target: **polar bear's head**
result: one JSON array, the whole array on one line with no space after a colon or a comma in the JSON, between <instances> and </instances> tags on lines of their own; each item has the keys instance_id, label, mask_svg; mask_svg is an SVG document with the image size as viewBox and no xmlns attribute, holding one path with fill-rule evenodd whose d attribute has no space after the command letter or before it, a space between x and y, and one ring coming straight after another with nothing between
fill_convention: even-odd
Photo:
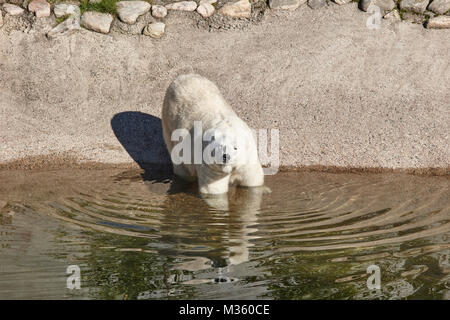
<instances>
[{"instance_id":1,"label":"polar bear's head","mask_svg":"<svg viewBox=\"0 0 450 320\"><path fill-rule=\"evenodd\" d=\"M227 121L220 121L214 128L210 129L205 132L204 139L207 145L204 151L204 160L213 170L225 173L230 173L235 168L240 165L248 162L249 148L249 139L253 139L249 130L238 123Z\"/></svg>"}]
</instances>

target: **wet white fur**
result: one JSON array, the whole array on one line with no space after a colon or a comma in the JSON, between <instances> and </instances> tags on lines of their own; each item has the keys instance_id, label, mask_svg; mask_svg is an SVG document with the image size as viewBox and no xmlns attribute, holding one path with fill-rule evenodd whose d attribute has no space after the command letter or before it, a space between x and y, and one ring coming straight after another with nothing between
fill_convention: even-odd
<instances>
[{"instance_id":1,"label":"wet white fur","mask_svg":"<svg viewBox=\"0 0 450 320\"><path fill-rule=\"evenodd\" d=\"M192 164L186 164L174 165L174 173L178 176L191 181L198 179L200 193L219 194L227 193L230 182L243 186L250 187L264 185L264 174L258 158L256 143L250 129L245 122L241 120L224 99L216 85L205 78L195 74L179 75L167 89L162 110L162 123L164 140L170 154L178 141L171 141L172 132L176 129L184 128L188 130L193 140L194 121L201 121L203 132L209 129L217 130L224 133L227 141L235 141L240 137L245 137L237 155L232 155L233 160L230 165Z\"/></svg>"}]
</instances>

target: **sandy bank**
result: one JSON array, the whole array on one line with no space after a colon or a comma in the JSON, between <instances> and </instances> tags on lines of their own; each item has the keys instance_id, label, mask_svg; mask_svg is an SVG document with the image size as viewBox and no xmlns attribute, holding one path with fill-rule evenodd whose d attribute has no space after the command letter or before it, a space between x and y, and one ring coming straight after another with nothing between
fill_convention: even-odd
<instances>
[{"instance_id":1,"label":"sandy bank","mask_svg":"<svg viewBox=\"0 0 450 320\"><path fill-rule=\"evenodd\" d=\"M450 165L450 151L448 141L450 117L450 32L446 30L428 30L419 25L405 23L390 24L384 20L381 30L368 30L366 20L369 15L355 9L356 3L345 6L332 6L319 10L301 10L279 13L269 11L259 23L228 31L209 31L188 17L174 14L168 21L165 35L160 41L143 36L123 35L117 32L102 35L84 30L69 37L50 41L40 33L4 32L0 29L0 162L5 164L21 158L34 159L43 163L50 158L67 158L67 164L82 162L128 165L150 163L166 163L168 159L161 137L160 111L165 90L177 73L196 72L216 82L226 98L242 118L255 128L280 130L280 160L283 167L362 168L376 168L422 170L429 168L447 172Z\"/></svg>"}]
</instances>

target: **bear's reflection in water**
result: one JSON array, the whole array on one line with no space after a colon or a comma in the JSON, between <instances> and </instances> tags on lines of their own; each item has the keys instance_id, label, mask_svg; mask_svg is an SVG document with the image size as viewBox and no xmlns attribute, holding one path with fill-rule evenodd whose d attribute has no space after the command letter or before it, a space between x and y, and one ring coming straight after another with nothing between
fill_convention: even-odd
<instances>
[{"instance_id":1,"label":"bear's reflection in water","mask_svg":"<svg viewBox=\"0 0 450 320\"><path fill-rule=\"evenodd\" d=\"M161 218L161 240L174 244L172 248L167 250L161 249L163 254L173 254L181 259L172 267L177 270L196 271L212 268L217 272L217 277L211 281L220 282L228 282L234 280L225 276L233 266L249 261L250 249L252 245L251 240L258 238L253 234L257 232L258 216L264 195L270 192L269 188L264 186L251 188L231 187L227 194L217 195L207 195L199 194L195 183L187 183L180 179L175 178L167 191L169 194L163 206L164 217ZM154 192L154 185L150 184L149 189Z\"/></svg>"}]
</instances>

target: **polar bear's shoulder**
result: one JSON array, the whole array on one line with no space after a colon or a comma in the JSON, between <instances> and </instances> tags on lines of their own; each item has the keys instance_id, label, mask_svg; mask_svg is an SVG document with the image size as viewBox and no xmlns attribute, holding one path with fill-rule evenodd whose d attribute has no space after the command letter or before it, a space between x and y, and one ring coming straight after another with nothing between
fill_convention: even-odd
<instances>
[{"instance_id":1,"label":"polar bear's shoulder","mask_svg":"<svg viewBox=\"0 0 450 320\"><path fill-rule=\"evenodd\" d=\"M171 84L168 89L167 94L169 99L185 106L193 106L194 104L197 108L214 109L224 111L232 111L231 107L226 102L217 86L209 80L197 74L184 74L178 76Z\"/></svg>"},{"instance_id":2,"label":"polar bear's shoulder","mask_svg":"<svg viewBox=\"0 0 450 320\"><path fill-rule=\"evenodd\" d=\"M205 88L206 90L210 90L219 91L217 87L214 83L198 74L183 74L176 77L172 84L175 88L184 88L188 89L201 88Z\"/></svg>"},{"instance_id":3,"label":"polar bear's shoulder","mask_svg":"<svg viewBox=\"0 0 450 320\"><path fill-rule=\"evenodd\" d=\"M189 97L197 99L206 95L211 96L221 96L220 92L216 85L209 80L197 74L184 74L177 77L172 83L169 87L169 90L173 96L178 97L189 98Z\"/></svg>"}]
</instances>

